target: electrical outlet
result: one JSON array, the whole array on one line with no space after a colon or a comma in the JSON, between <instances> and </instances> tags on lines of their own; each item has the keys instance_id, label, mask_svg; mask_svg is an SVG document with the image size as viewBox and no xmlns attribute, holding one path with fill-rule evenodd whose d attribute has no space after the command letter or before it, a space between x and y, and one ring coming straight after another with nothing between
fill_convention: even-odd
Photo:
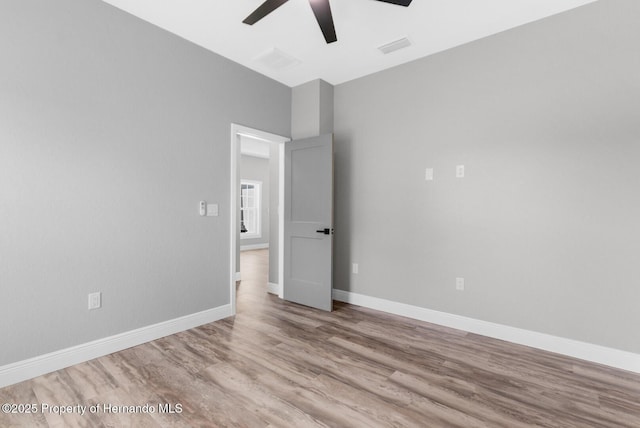
<instances>
[{"instance_id":1,"label":"electrical outlet","mask_svg":"<svg viewBox=\"0 0 640 428\"><path fill-rule=\"evenodd\" d=\"M460 277L457 277L456 280L456 290L460 291L464 291L465 287L464 282L464 278Z\"/></svg>"},{"instance_id":2,"label":"electrical outlet","mask_svg":"<svg viewBox=\"0 0 640 428\"><path fill-rule=\"evenodd\" d=\"M459 178L464 178L465 174L465 169L464 165L457 165L456 168L456 177Z\"/></svg>"},{"instance_id":3,"label":"electrical outlet","mask_svg":"<svg viewBox=\"0 0 640 428\"><path fill-rule=\"evenodd\" d=\"M90 310L97 309L101 308L101 292L97 292L93 293L88 294L88 309Z\"/></svg>"},{"instance_id":4,"label":"electrical outlet","mask_svg":"<svg viewBox=\"0 0 640 428\"><path fill-rule=\"evenodd\" d=\"M352 273L354 274L358 274L359 272L359 267L357 263L352 263Z\"/></svg>"}]
</instances>

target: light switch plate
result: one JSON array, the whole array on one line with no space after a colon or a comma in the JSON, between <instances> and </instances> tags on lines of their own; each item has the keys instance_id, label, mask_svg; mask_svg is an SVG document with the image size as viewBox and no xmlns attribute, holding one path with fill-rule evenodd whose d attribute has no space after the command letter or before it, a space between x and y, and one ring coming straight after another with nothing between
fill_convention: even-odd
<instances>
[{"instance_id":1,"label":"light switch plate","mask_svg":"<svg viewBox=\"0 0 640 428\"><path fill-rule=\"evenodd\" d=\"M432 181L434 178L434 172L433 168L426 168L425 171L425 180L428 181Z\"/></svg>"},{"instance_id":2,"label":"light switch plate","mask_svg":"<svg viewBox=\"0 0 640 428\"><path fill-rule=\"evenodd\" d=\"M206 210L207 216L218 216L219 214L219 209L218 204L207 204L207 208Z\"/></svg>"}]
</instances>

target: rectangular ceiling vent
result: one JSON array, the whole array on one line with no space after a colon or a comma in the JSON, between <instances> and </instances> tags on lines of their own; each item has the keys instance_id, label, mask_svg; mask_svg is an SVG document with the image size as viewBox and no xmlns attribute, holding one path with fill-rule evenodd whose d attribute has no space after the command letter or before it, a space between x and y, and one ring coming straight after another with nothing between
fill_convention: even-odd
<instances>
[{"instance_id":1,"label":"rectangular ceiling vent","mask_svg":"<svg viewBox=\"0 0 640 428\"><path fill-rule=\"evenodd\" d=\"M265 53L257 57L255 60L270 69L276 71L280 71L294 66L300 63L300 61L292 56L287 54L277 48L273 48Z\"/></svg>"},{"instance_id":2,"label":"rectangular ceiling vent","mask_svg":"<svg viewBox=\"0 0 640 428\"><path fill-rule=\"evenodd\" d=\"M411 42L405 37L400 39L399 39L378 47L379 50L384 54L388 54L395 51L405 48L411 45Z\"/></svg>"}]
</instances>

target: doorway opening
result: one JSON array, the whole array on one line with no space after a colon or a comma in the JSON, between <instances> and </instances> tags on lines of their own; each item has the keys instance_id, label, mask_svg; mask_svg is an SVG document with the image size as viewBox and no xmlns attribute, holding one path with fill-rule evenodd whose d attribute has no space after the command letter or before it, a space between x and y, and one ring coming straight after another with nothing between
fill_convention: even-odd
<instances>
[{"instance_id":1,"label":"doorway opening","mask_svg":"<svg viewBox=\"0 0 640 428\"><path fill-rule=\"evenodd\" d=\"M284 232L283 220L284 204L284 144L289 138L236 124L231 124L231 174L230 205L231 209L230 230L230 291L232 314L236 314L236 282L242 278L240 250L269 249L269 273L266 291L275 294L282 298L283 288L284 256L283 252ZM243 168L245 173L255 178L243 176ZM254 167L250 175L247 170Z\"/></svg>"}]
</instances>

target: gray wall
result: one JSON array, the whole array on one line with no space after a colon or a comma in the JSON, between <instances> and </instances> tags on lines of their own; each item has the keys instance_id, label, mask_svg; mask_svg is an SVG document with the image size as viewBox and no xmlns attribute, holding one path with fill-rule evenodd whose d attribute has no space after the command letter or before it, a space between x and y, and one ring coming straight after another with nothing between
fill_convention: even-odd
<instances>
[{"instance_id":1,"label":"gray wall","mask_svg":"<svg viewBox=\"0 0 640 428\"><path fill-rule=\"evenodd\" d=\"M638 166L640 155L640 62L638 54L640 1L623 0L599 2L392 69L335 87L336 179L336 288L446 312L640 353L640 310L640 276L637 263L640 252L640 208ZM466 165L466 179L455 179L455 165ZM455 291L455 277L466 278L466 291ZM427 183L423 178L427 167L435 168L435 180ZM359 262L359 275L350 274L350 263Z\"/></svg>"},{"instance_id":2,"label":"gray wall","mask_svg":"<svg viewBox=\"0 0 640 428\"><path fill-rule=\"evenodd\" d=\"M234 122L283 135L290 134L291 89L128 15L97 0L17 0L0 2L0 49L3 65L0 69L0 289L1 365L229 303L229 202L230 124ZM220 217L199 217L197 207L200 199L220 203ZM87 311L87 293L103 291L103 309Z\"/></svg>"},{"instance_id":3,"label":"gray wall","mask_svg":"<svg viewBox=\"0 0 640 428\"><path fill-rule=\"evenodd\" d=\"M319 111L318 130L318 134L324 134L333 133L334 127L334 86L322 80L318 80L319 90Z\"/></svg>"},{"instance_id":4,"label":"gray wall","mask_svg":"<svg viewBox=\"0 0 640 428\"><path fill-rule=\"evenodd\" d=\"M270 205L270 180L269 159L262 158L251 156L241 155L240 160L240 175L241 179L260 181L262 184L262 191L260 204L261 210L261 237L253 239L240 239L240 246L245 245L268 244L270 241L270 221L269 217Z\"/></svg>"},{"instance_id":5,"label":"gray wall","mask_svg":"<svg viewBox=\"0 0 640 428\"><path fill-rule=\"evenodd\" d=\"M333 109L334 101L333 86L321 79L317 79L292 88L292 110L291 135L293 139L300 139L316 136L333 132Z\"/></svg>"}]
</instances>

